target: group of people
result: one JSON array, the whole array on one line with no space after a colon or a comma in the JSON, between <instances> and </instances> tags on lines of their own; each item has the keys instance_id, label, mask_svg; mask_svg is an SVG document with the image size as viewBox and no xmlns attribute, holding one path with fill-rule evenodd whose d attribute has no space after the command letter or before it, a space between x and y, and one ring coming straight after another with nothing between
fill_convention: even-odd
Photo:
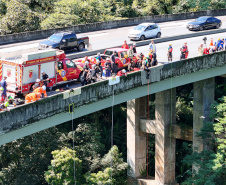
<instances>
[{"instance_id":1,"label":"group of people","mask_svg":"<svg viewBox=\"0 0 226 185\"><path fill-rule=\"evenodd\" d=\"M141 51L138 55L136 48L136 44L134 43L130 46L128 45L126 40L125 40L123 45L120 47L128 50L125 56L123 63L128 63L128 65L125 69L119 70L118 69L118 64L116 63L116 59L117 51L113 51L112 55L106 58L105 62L106 63L102 64L103 60L99 52L98 54L97 52L96 63L92 65L90 63L90 59L86 56L83 61L84 65L83 68L83 72L80 78L80 80L83 86L99 80L97 79L99 79L112 76L117 76L115 75L121 76L126 73L132 71L134 71L142 69L146 69L153 66L158 65L156 51L156 47L154 41L152 40L150 45L149 46L149 53L147 57L146 58L142 52Z\"/></svg>"},{"instance_id":2,"label":"group of people","mask_svg":"<svg viewBox=\"0 0 226 185\"><path fill-rule=\"evenodd\" d=\"M206 45L206 43L202 44L198 47L198 55L201 56L207 54L214 53L214 52L226 50L226 38L224 39L225 38L220 39L220 38L214 43L213 44L213 40L212 38L209 46Z\"/></svg>"}]
</instances>

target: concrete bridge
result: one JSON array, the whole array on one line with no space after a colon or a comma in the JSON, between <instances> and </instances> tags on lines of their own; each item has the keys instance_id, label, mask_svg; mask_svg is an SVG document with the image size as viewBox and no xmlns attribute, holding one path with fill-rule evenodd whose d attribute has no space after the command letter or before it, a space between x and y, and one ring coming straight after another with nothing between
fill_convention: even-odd
<instances>
[{"instance_id":1,"label":"concrete bridge","mask_svg":"<svg viewBox=\"0 0 226 185\"><path fill-rule=\"evenodd\" d=\"M147 71L140 71L129 74L120 78L120 83L110 86L108 80L78 88L71 93L67 91L36 102L17 107L9 112L0 112L0 143L1 145L14 140L71 120L73 115L74 119L97 111L112 106L113 94L114 89L114 104L119 104L127 101L127 161L132 169L127 173L133 177L140 177L139 169L146 165L146 133L150 133L155 134L155 180L150 180L145 184L173 184L175 180L175 139L183 139L193 141L194 150L198 151L202 151L204 147L203 141L198 138L195 133L200 130L204 121L209 121L210 106L214 100L214 91L215 87L214 76L221 76L226 74L226 51L221 52L189 59L151 68L151 72L150 79L147 79ZM194 103L193 128L183 129L176 125L175 111L176 97L176 87L190 83L194 83ZM156 98L155 105L155 120L147 120L147 94L155 94ZM69 104L74 104L75 110L74 114L69 114Z\"/></svg>"}]
</instances>

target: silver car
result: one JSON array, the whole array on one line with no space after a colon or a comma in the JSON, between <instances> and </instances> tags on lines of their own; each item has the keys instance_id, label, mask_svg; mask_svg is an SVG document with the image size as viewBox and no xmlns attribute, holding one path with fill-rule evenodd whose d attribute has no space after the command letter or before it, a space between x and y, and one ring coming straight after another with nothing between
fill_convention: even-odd
<instances>
[{"instance_id":1,"label":"silver car","mask_svg":"<svg viewBox=\"0 0 226 185\"><path fill-rule=\"evenodd\" d=\"M131 40L145 40L147 38L154 38L152 37L160 38L161 36L161 29L158 24L154 23L143 23L138 25L135 28L129 32L128 37Z\"/></svg>"}]
</instances>

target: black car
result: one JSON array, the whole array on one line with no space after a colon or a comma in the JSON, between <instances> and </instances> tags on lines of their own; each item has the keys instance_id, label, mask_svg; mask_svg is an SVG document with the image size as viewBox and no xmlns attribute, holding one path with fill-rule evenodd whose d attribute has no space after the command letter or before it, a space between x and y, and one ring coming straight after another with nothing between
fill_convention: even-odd
<instances>
[{"instance_id":1,"label":"black car","mask_svg":"<svg viewBox=\"0 0 226 185\"><path fill-rule=\"evenodd\" d=\"M61 49L63 50L77 48L77 50L82 51L85 47L85 45L89 46L89 37L77 37L77 35L73 32L58 32L60 33L56 33L50 36L48 39L41 42L39 44L38 48L41 49L47 49L51 48L56 49Z\"/></svg>"},{"instance_id":2,"label":"black car","mask_svg":"<svg viewBox=\"0 0 226 185\"><path fill-rule=\"evenodd\" d=\"M191 22L190 21L187 25L187 29L190 30L198 30L203 31L201 30L212 28L216 28L218 29L222 24L221 20L218 19L214 17L205 16L197 18L195 21Z\"/></svg>"}]
</instances>

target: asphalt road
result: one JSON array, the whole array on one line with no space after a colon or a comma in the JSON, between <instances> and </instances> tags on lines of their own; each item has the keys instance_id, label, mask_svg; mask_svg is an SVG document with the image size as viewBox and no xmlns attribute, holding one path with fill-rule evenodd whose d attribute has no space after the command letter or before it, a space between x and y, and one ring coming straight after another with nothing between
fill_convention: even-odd
<instances>
[{"instance_id":1,"label":"asphalt road","mask_svg":"<svg viewBox=\"0 0 226 185\"><path fill-rule=\"evenodd\" d=\"M113 29L104 30L92 32L88 32L83 34L78 34L80 35L84 35L89 36L90 40L90 45L89 50L94 50L98 49L109 48L114 46L123 44L123 40L127 40L129 44L133 43L135 41L130 41L128 38L128 32L135 26L131 26L127 27L124 27ZM194 19L186 19L188 20L172 21L160 23L159 23L162 33L162 37L165 37L179 35L188 33L192 33L186 29L186 24ZM38 40L26 42L4 45L0 46L0 49L15 46L19 46L27 44L37 44L43 40L44 40L43 38L42 40ZM226 28L226 16L218 16L217 18L221 19L222 21L222 25L220 29L225 28ZM70 51L70 53L77 52L75 51Z\"/></svg>"}]
</instances>

